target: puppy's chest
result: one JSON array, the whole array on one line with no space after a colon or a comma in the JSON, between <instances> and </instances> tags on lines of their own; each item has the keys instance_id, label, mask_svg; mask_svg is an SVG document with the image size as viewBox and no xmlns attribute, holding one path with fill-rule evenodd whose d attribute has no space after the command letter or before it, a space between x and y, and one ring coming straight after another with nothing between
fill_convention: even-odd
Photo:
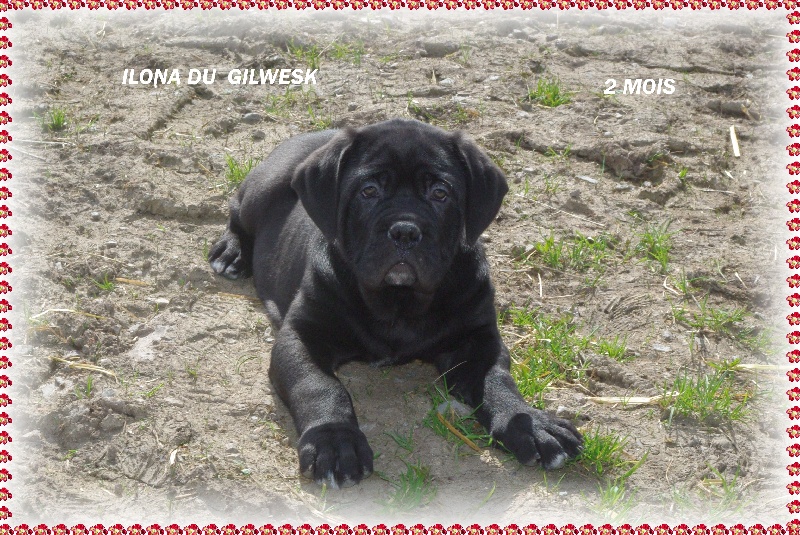
<instances>
[{"instance_id":1,"label":"puppy's chest","mask_svg":"<svg viewBox=\"0 0 800 535\"><path fill-rule=\"evenodd\" d=\"M434 329L430 322L418 321L396 320L390 323L376 322L359 331L357 335L363 353L358 356L358 360L362 360L376 366L382 366L402 364L417 360L430 361L442 350L438 347L442 344L442 330Z\"/></svg>"}]
</instances>

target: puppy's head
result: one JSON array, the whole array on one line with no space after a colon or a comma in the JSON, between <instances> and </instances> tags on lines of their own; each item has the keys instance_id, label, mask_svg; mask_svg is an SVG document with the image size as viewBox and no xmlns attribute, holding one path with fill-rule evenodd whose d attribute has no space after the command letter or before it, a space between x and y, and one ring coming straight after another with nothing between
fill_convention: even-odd
<instances>
[{"instance_id":1,"label":"puppy's head","mask_svg":"<svg viewBox=\"0 0 800 535\"><path fill-rule=\"evenodd\" d=\"M495 217L508 187L504 175L475 144L458 133L450 133L418 121L393 120L356 129L341 130L324 146L311 154L297 170L292 184L309 215L330 242L334 243L350 265L363 288L370 292L390 287L411 289L426 294L434 292L449 269L459 248L472 248L480 235Z\"/></svg>"}]
</instances>

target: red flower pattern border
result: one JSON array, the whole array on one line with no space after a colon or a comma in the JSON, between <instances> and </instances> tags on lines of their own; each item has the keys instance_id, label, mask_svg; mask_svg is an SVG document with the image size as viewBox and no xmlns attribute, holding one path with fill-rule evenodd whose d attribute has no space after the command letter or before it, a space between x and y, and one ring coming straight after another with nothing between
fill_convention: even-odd
<instances>
[{"instance_id":1,"label":"red flower pattern border","mask_svg":"<svg viewBox=\"0 0 800 535\"><path fill-rule=\"evenodd\" d=\"M13 62L3 51L12 47L11 41L2 33L12 27L7 17L3 16L0 19L0 221L0 274L0 503L10 500L12 495L4 485L13 477L6 466L11 460L11 455L4 447L13 440L8 432L2 428L11 423L12 419L5 409L12 404L12 399L3 391L12 385L12 381L4 372L12 366L11 361L5 353L12 347L12 342L9 338L12 325L5 315L12 310L12 304L5 298L10 296L12 288L8 281L3 278L10 274L13 270L7 259L13 254L9 245L3 241L14 233L5 221L13 215L6 203L13 197L11 190L5 184L12 176L8 168L13 157L5 145L12 141L12 137L7 128L12 122L12 117L3 108L13 101L4 89L12 84L10 77L4 72ZM7 506L0 504L0 520L6 520L12 516Z\"/></svg>"},{"instance_id":2,"label":"red flower pattern border","mask_svg":"<svg viewBox=\"0 0 800 535\"><path fill-rule=\"evenodd\" d=\"M669 8L676 10L687 8L694 10L708 9L713 10L727 9L734 10L746 8L752 10L763 8L774 10L779 8L794 9L800 6L800 0L0 0L0 11L31 9L77 9L86 8L94 10L104 7L111 10L123 8L130 10L141 8L148 10L161 8L165 10L198 8L206 10L214 8L225 10L237 8L244 10L253 8L264 9L327 9L342 10L349 7L354 10L367 9L377 10L387 8L391 10L405 9L414 10L425 8L432 10L441 8L451 10L462 8L469 10L482 8L486 10L500 9L507 10L517 8L529 10L537 7L542 10L559 9L563 10L576 8L580 10L596 9L600 10L611 9L624 10L630 8L638 10L649 9L661 10Z\"/></svg>"},{"instance_id":3,"label":"red flower pattern border","mask_svg":"<svg viewBox=\"0 0 800 535\"><path fill-rule=\"evenodd\" d=\"M269 525L219 526L212 524L203 527L193 524L183 527L173 524L165 527L155 524L145 527L139 524L126 527L119 524L108 526L98 524L90 527L80 524L71 527L61 524L50 527L44 524L34 526L0 524L0 535L800 535L800 518L783 525L703 525L638 525L602 526L568 524L560 527L553 524L542 526L530 524L523 527L513 524L502 527L496 524L486 526L434 525L354 526ZM800 0L485 0L0 0L0 11L31 9L119 9L189 9L198 8L242 9L327 9L420 9L513 9L612 9L704 9L794 9L800 6ZM11 180L12 174L6 166L13 158L7 147L0 150L0 182ZM12 137L5 127L13 121L7 110L0 112L0 145L12 142ZM0 468L0 502L9 501L13 496L3 485L13 477L7 468ZM12 104L12 98L1 89L13 84L8 74L0 73L0 107ZM791 120L800 119L800 105L794 104L785 110ZM800 363L800 349L790 349L786 355L790 364ZM800 288L800 274L794 273L786 279L790 289ZM795 198L785 203L791 214L800 212L800 199ZM800 194L800 180L796 179L786 184L790 195ZM786 317L791 327L800 325L800 312L794 310ZM790 251L800 250L800 234L786 240ZM800 233L800 216L785 222L790 231ZM789 176L800 175L800 160L786 165ZM790 402L800 401L800 386L786 390ZM800 457L800 442L786 447L789 458ZM795 292L785 298L791 307L800 307L800 293ZM785 260L791 270L800 270L800 254ZM0 300L0 316L12 310L12 304L4 296ZM794 142L785 147L790 156L800 156L800 143ZM800 461L786 466L790 477L800 476ZM791 101L800 100L800 85L785 91ZM793 425L786 430L790 439L800 439L800 425ZM786 334L789 344L800 344L800 329ZM800 382L800 367L786 372L789 382ZM786 410L789 420L800 420L800 405ZM794 67L786 72L790 81L800 81L800 67ZM800 495L800 480L787 484L789 495ZM790 138L800 137L800 123L785 128ZM800 47L786 52L790 62L800 62ZM0 430L0 448L13 441L8 431ZM786 505L791 514L800 514L800 500L794 500ZM800 29L785 34L791 44L800 43ZM0 353L10 349L12 344L8 337L0 335ZM0 317L0 333L4 334L13 327L6 317ZM13 214L7 204L0 204L0 219L10 218ZM800 12L795 11L786 15L790 25L800 24ZM0 428L11 423L12 417L4 409L0 414ZM12 231L6 223L0 223L0 239L12 236ZM0 295L11 294L12 288L6 280L0 279ZM7 36L0 34L0 51L14 46ZM11 59L5 54L0 54L0 71L12 65ZM0 520L7 520L13 516L8 507L3 504L0 508ZM0 19L0 32L12 29L12 23L3 15ZM0 186L0 203L13 196L8 187ZM9 451L0 449L0 466L12 461ZM0 371L13 366L7 355L0 355ZM0 409L12 404L11 397L0 392ZM12 250L4 241L0 246L0 257L11 256ZM0 389L6 389L13 381L3 373L0 377ZM0 277L13 271L4 259L0 264Z\"/></svg>"},{"instance_id":4,"label":"red flower pattern border","mask_svg":"<svg viewBox=\"0 0 800 535\"><path fill-rule=\"evenodd\" d=\"M297 526L286 524L278 526L267 524L260 527L250 524L239 527L233 524L222 526L211 524L203 527L193 524L184 527L174 524L163 527L157 524L145 527L139 524L126 527L119 524L111 526L95 525L90 527L80 524L71 527L61 524L51 527L44 524L33 527L23 524L16 527L0 524L0 532L4 535L800 535L800 520L795 519L785 525L775 524L767 527L757 524L747 527L740 523L729 527L722 524L711 526L701 524L691 527L683 523L672 528L666 524L654 526L643 524L635 527L627 523L616 527L607 524L596 527L590 524L578 527L570 523L560 527L553 524L541 526L530 524L523 526L512 524L502 527L496 524L481 526L477 524L466 526L456 524L446 527L440 524L429 526L418 524L407 527L402 524L390 526L383 524L370 527L363 524L352 527L344 524L336 526L324 524L315 527L308 524Z\"/></svg>"}]
</instances>

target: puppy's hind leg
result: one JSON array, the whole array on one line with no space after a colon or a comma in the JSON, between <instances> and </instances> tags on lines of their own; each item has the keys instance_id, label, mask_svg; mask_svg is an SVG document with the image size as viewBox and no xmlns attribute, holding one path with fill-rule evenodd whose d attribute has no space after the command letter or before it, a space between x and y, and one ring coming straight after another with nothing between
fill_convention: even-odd
<instances>
[{"instance_id":1,"label":"puppy's hind leg","mask_svg":"<svg viewBox=\"0 0 800 535\"><path fill-rule=\"evenodd\" d=\"M233 280L252 275L253 238L243 228L240 221L240 200L238 195L232 198L230 204L230 216L228 227L220 238L209 250L208 259L213 270L218 274Z\"/></svg>"}]
</instances>

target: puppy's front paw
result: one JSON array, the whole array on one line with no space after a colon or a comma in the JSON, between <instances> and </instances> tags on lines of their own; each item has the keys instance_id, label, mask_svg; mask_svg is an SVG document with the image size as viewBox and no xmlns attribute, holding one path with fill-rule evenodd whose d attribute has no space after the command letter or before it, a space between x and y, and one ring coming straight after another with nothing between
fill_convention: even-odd
<instances>
[{"instance_id":1,"label":"puppy's front paw","mask_svg":"<svg viewBox=\"0 0 800 535\"><path fill-rule=\"evenodd\" d=\"M569 458L578 456L582 448L583 439L575 427L568 421L553 417L542 411L530 408L530 412L523 412L513 415L504 429L496 433L496 438L502 442L505 447L513 453L520 463L527 465L533 465L538 460L545 469L553 469L560 468Z\"/></svg>"},{"instance_id":2,"label":"puppy's front paw","mask_svg":"<svg viewBox=\"0 0 800 535\"><path fill-rule=\"evenodd\" d=\"M364 434L356 427L345 424L326 424L306 430L300 438L298 446L300 469L302 475L321 484L325 483L332 488L348 487L354 485L370 475L373 470L373 453Z\"/></svg>"},{"instance_id":3,"label":"puppy's front paw","mask_svg":"<svg viewBox=\"0 0 800 535\"><path fill-rule=\"evenodd\" d=\"M247 275L248 266L246 264L242 250L240 239L237 235L227 229L220 239L213 245L209 251L208 259L213 270L218 274L229 279L234 280Z\"/></svg>"}]
</instances>

